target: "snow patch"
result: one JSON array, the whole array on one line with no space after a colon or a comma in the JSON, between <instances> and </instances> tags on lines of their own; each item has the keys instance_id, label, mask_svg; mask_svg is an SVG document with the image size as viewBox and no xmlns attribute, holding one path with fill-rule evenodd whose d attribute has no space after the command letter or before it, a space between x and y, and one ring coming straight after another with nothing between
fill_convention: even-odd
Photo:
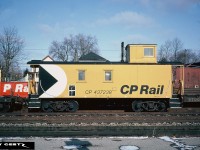
<instances>
[{"instance_id":1,"label":"snow patch","mask_svg":"<svg viewBox=\"0 0 200 150\"><path fill-rule=\"evenodd\" d=\"M139 147L135 146L120 146L120 150L139 150Z\"/></svg>"},{"instance_id":2,"label":"snow patch","mask_svg":"<svg viewBox=\"0 0 200 150\"><path fill-rule=\"evenodd\" d=\"M158 138L161 139L165 141L174 143L174 140L169 137L165 136L163 137Z\"/></svg>"},{"instance_id":3,"label":"snow patch","mask_svg":"<svg viewBox=\"0 0 200 150\"><path fill-rule=\"evenodd\" d=\"M82 148L82 146L78 145L66 145L68 146L63 146L63 149L70 150Z\"/></svg>"},{"instance_id":4,"label":"snow patch","mask_svg":"<svg viewBox=\"0 0 200 150\"><path fill-rule=\"evenodd\" d=\"M27 139L23 137L2 137L1 140L5 139L8 140L18 140L19 139L20 140Z\"/></svg>"},{"instance_id":5,"label":"snow patch","mask_svg":"<svg viewBox=\"0 0 200 150\"><path fill-rule=\"evenodd\" d=\"M169 142L173 143L172 147L181 149L182 150L182 149L185 150L193 150L198 146L192 146L184 144L177 140L171 138L167 136L162 136L164 137L159 137L159 139Z\"/></svg>"},{"instance_id":6,"label":"snow patch","mask_svg":"<svg viewBox=\"0 0 200 150\"><path fill-rule=\"evenodd\" d=\"M148 139L148 136L142 136L138 137L109 137L107 138L114 139L112 138L123 139L129 139L142 140Z\"/></svg>"}]
</instances>

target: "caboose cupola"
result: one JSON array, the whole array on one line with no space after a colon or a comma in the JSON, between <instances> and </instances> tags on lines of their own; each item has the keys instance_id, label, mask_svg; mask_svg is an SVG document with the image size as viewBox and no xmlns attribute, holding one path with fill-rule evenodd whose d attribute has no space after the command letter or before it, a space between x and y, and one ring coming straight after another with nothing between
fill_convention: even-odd
<instances>
[{"instance_id":1,"label":"caboose cupola","mask_svg":"<svg viewBox=\"0 0 200 150\"><path fill-rule=\"evenodd\" d=\"M129 63L157 63L156 53L156 49L157 45L155 44L128 44L126 47L126 61Z\"/></svg>"}]
</instances>

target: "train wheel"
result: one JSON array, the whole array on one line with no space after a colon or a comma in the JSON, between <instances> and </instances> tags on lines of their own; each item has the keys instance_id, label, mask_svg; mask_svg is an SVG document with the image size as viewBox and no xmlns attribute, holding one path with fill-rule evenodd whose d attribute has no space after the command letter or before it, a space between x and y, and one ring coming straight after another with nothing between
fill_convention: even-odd
<instances>
[{"instance_id":1,"label":"train wheel","mask_svg":"<svg viewBox=\"0 0 200 150\"><path fill-rule=\"evenodd\" d=\"M0 112L9 112L11 108L11 104L9 103L0 103Z\"/></svg>"},{"instance_id":2,"label":"train wheel","mask_svg":"<svg viewBox=\"0 0 200 150\"><path fill-rule=\"evenodd\" d=\"M136 112L142 112L143 111L142 102L143 101L133 101L132 104L132 110Z\"/></svg>"},{"instance_id":3,"label":"train wheel","mask_svg":"<svg viewBox=\"0 0 200 150\"><path fill-rule=\"evenodd\" d=\"M42 104L42 111L47 112L53 112L53 110L51 106L52 103L50 102L45 102L45 100Z\"/></svg>"},{"instance_id":4,"label":"train wheel","mask_svg":"<svg viewBox=\"0 0 200 150\"><path fill-rule=\"evenodd\" d=\"M147 105L147 107L145 107L145 110L151 112L153 111L160 112L166 111L167 106L166 106L165 102L161 101L149 101L144 103L148 104Z\"/></svg>"},{"instance_id":5,"label":"train wheel","mask_svg":"<svg viewBox=\"0 0 200 150\"><path fill-rule=\"evenodd\" d=\"M53 102L52 107L53 109L58 112L64 112L67 108L66 103L62 101L59 101L54 103Z\"/></svg>"},{"instance_id":6,"label":"train wheel","mask_svg":"<svg viewBox=\"0 0 200 150\"><path fill-rule=\"evenodd\" d=\"M3 103L0 103L0 112L2 112L4 107L2 106L4 106Z\"/></svg>"},{"instance_id":7,"label":"train wheel","mask_svg":"<svg viewBox=\"0 0 200 150\"><path fill-rule=\"evenodd\" d=\"M68 104L69 104L68 111L71 112L75 112L79 109L79 105L77 101L71 100L73 101L69 101Z\"/></svg>"},{"instance_id":8,"label":"train wheel","mask_svg":"<svg viewBox=\"0 0 200 150\"><path fill-rule=\"evenodd\" d=\"M11 103L6 103L4 106L4 112L8 112L11 111Z\"/></svg>"},{"instance_id":9,"label":"train wheel","mask_svg":"<svg viewBox=\"0 0 200 150\"><path fill-rule=\"evenodd\" d=\"M167 106L165 102L163 101L159 101L159 104L158 111L163 112L167 111Z\"/></svg>"},{"instance_id":10,"label":"train wheel","mask_svg":"<svg viewBox=\"0 0 200 150\"><path fill-rule=\"evenodd\" d=\"M45 113L46 112L49 106L48 107L48 103L44 102L46 103L42 103L42 109Z\"/></svg>"},{"instance_id":11,"label":"train wheel","mask_svg":"<svg viewBox=\"0 0 200 150\"><path fill-rule=\"evenodd\" d=\"M45 112L49 113L54 111L53 110L52 108L51 108L47 108Z\"/></svg>"},{"instance_id":12,"label":"train wheel","mask_svg":"<svg viewBox=\"0 0 200 150\"><path fill-rule=\"evenodd\" d=\"M158 111L159 107L159 103L158 103L154 101L149 101L147 102L148 108L147 106L147 111L151 112L154 111Z\"/></svg>"}]
</instances>

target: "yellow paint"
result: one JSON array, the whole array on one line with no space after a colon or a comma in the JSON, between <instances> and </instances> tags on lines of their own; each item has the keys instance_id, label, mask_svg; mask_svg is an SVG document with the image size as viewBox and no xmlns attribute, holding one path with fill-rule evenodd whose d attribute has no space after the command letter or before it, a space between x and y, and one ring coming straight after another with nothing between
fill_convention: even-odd
<instances>
[{"instance_id":1,"label":"yellow paint","mask_svg":"<svg viewBox=\"0 0 200 150\"><path fill-rule=\"evenodd\" d=\"M29 94L36 94L36 84L35 80L29 80Z\"/></svg>"},{"instance_id":2,"label":"yellow paint","mask_svg":"<svg viewBox=\"0 0 200 150\"><path fill-rule=\"evenodd\" d=\"M157 63L156 52L156 45L127 45L127 50L128 56L127 54L127 59L129 63ZM145 56L144 51L145 48L152 48L153 50L153 56Z\"/></svg>"},{"instance_id":3,"label":"yellow paint","mask_svg":"<svg viewBox=\"0 0 200 150\"><path fill-rule=\"evenodd\" d=\"M65 91L57 98L70 98L69 93L69 85L76 85L76 95L72 98L131 98L170 98L172 94L172 85L171 87L172 79L172 74L171 65L146 65L126 64L122 65L122 64L83 64L58 64L63 69L66 74L68 82ZM163 93L161 94L145 94L144 91L141 95L140 90L141 86L149 86L149 88L156 88L164 86ZM121 88L124 84L128 86L134 85L138 86L138 90L130 94L121 94ZM78 79L78 70L85 70L85 81L79 81ZM106 69L112 71L112 81L105 81L105 73ZM128 88L124 88L124 91L128 91Z\"/></svg>"},{"instance_id":4,"label":"yellow paint","mask_svg":"<svg viewBox=\"0 0 200 150\"><path fill-rule=\"evenodd\" d=\"M51 65L56 65L60 67L65 72L67 79L67 84L65 89L62 94L54 98L118 98L151 98L155 99L164 98L171 98L172 94L172 65L158 65L156 57L156 45L151 44L147 45L132 45L134 44L126 46L127 55L126 55L128 63L124 64L61 64L48 64ZM85 80L78 81L78 74L80 70L85 71ZM75 96L69 96L69 86L71 85L75 86ZM108 71L112 73L112 77L111 80L105 80L105 72ZM144 55L147 53L143 52L148 49L152 49L150 55Z\"/></svg>"}]
</instances>

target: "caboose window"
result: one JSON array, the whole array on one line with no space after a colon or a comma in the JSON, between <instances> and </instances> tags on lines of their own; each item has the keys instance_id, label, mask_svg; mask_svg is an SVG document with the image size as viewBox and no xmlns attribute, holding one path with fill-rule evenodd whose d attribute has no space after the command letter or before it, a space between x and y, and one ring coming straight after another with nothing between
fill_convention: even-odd
<instances>
[{"instance_id":1,"label":"caboose window","mask_svg":"<svg viewBox=\"0 0 200 150\"><path fill-rule=\"evenodd\" d=\"M69 88L69 96L75 96L75 85L70 85Z\"/></svg>"},{"instance_id":2,"label":"caboose window","mask_svg":"<svg viewBox=\"0 0 200 150\"><path fill-rule=\"evenodd\" d=\"M112 81L112 71L105 71L105 81Z\"/></svg>"},{"instance_id":3,"label":"caboose window","mask_svg":"<svg viewBox=\"0 0 200 150\"><path fill-rule=\"evenodd\" d=\"M78 73L78 80L80 81L84 81L85 79L85 70L79 70Z\"/></svg>"},{"instance_id":4,"label":"caboose window","mask_svg":"<svg viewBox=\"0 0 200 150\"><path fill-rule=\"evenodd\" d=\"M144 48L144 56L149 57L153 57L154 56L153 52L153 48Z\"/></svg>"}]
</instances>

